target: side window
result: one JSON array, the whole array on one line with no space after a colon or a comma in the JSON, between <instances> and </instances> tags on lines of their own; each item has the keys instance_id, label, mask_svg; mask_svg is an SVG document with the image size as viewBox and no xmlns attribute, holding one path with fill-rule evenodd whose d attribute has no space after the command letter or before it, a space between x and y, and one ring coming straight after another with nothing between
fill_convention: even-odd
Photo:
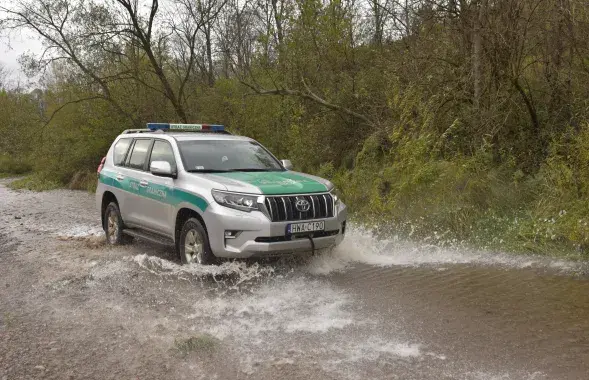
<instances>
[{"instance_id":1,"label":"side window","mask_svg":"<svg viewBox=\"0 0 589 380\"><path fill-rule=\"evenodd\" d=\"M134 169L144 170L144 166L146 161L149 150L151 144L151 140L147 139L140 139L136 140L131 152L130 157L127 163L127 166Z\"/></svg>"},{"instance_id":2,"label":"side window","mask_svg":"<svg viewBox=\"0 0 589 380\"><path fill-rule=\"evenodd\" d=\"M131 143L132 139L128 138L122 138L115 144L113 152L113 157L114 165L121 166L123 165L127 154L127 152Z\"/></svg>"},{"instance_id":3,"label":"side window","mask_svg":"<svg viewBox=\"0 0 589 380\"><path fill-rule=\"evenodd\" d=\"M176 165L173 150L170 144L166 141L160 140L156 140L154 143L151 154L150 163L154 161L165 161L170 163L173 172L177 171L176 170Z\"/></svg>"}]
</instances>

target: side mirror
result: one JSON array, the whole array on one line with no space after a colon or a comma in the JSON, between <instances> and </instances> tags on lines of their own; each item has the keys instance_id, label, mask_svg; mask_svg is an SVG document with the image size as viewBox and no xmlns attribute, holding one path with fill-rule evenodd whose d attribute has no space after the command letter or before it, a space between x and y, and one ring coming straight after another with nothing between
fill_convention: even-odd
<instances>
[{"instance_id":1,"label":"side mirror","mask_svg":"<svg viewBox=\"0 0 589 380\"><path fill-rule=\"evenodd\" d=\"M169 162L165 161L153 161L150 165L150 171L152 175L164 177L174 178L178 177L176 173L172 171L172 168Z\"/></svg>"},{"instance_id":2,"label":"side mirror","mask_svg":"<svg viewBox=\"0 0 589 380\"><path fill-rule=\"evenodd\" d=\"M292 170L293 168L292 162L290 160L284 159L280 161L282 162L281 163L284 168L288 170Z\"/></svg>"}]
</instances>

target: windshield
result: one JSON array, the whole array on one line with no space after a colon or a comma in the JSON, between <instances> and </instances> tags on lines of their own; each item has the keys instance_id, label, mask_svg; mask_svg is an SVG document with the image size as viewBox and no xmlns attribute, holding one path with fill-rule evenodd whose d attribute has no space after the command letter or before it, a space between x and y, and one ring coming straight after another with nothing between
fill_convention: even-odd
<instances>
[{"instance_id":1,"label":"windshield","mask_svg":"<svg viewBox=\"0 0 589 380\"><path fill-rule=\"evenodd\" d=\"M238 171L282 171L283 169L279 162L264 148L256 142L239 140L193 140L191 141L179 141L178 145L185 169L190 172L215 172Z\"/></svg>"}]
</instances>

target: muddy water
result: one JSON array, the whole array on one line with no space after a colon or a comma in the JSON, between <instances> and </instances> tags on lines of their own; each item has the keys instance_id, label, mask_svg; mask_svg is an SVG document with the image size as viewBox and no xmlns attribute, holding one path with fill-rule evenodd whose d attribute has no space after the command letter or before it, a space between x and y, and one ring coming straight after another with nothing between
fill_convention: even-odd
<instances>
[{"instance_id":1,"label":"muddy water","mask_svg":"<svg viewBox=\"0 0 589 380\"><path fill-rule=\"evenodd\" d=\"M377 240L367 231L353 227L343 245L332 252L306 260L259 263L228 262L216 267L180 266L169 250L140 242L112 249L103 245L92 196L81 192L59 191L44 193L14 192L0 187L0 378L105 378L332 379L589 379L589 273L586 265L560 260L443 248L394 240ZM191 338L197 343L191 347L181 344Z\"/></svg>"}]
</instances>

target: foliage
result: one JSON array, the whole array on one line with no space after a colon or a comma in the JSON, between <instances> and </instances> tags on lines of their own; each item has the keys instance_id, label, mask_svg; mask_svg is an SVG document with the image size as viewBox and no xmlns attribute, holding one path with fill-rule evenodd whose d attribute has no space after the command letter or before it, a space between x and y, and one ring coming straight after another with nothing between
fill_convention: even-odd
<instances>
[{"instance_id":1,"label":"foliage","mask_svg":"<svg viewBox=\"0 0 589 380\"><path fill-rule=\"evenodd\" d=\"M589 86L589 4L578 0L547 2L541 0L471 1L350 1L284 0L251 2L199 0L197 9L187 0L172 1L173 12L153 11L155 2L119 0L98 5L77 0L19 0L0 9L5 27L33 31L44 41L49 51L26 66L34 74L48 68L40 89L27 94L15 88L0 91L0 172L22 173L32 169L35 174L13 186L93 188L96 168L116 134L152 120L225 123L233 132L255 137L281 158L291 158L297 169L332 178L357 219L373 220L411 238L435 240L438 244L466 242L480 247L530 252L587 254L589 249Z\"/></svg>"},{"instance_id":2,"label":"foliage","mask_svg":"<svg viewBox=\"0 0 589 380\"><path fill-rule=\"evenodd\" d=\"M23 159L15 158L7 154L0 154L0 173L15 175L19 175L24 174L30 172L32 168L30 164Z\"/></svg>"}]
</instances>

